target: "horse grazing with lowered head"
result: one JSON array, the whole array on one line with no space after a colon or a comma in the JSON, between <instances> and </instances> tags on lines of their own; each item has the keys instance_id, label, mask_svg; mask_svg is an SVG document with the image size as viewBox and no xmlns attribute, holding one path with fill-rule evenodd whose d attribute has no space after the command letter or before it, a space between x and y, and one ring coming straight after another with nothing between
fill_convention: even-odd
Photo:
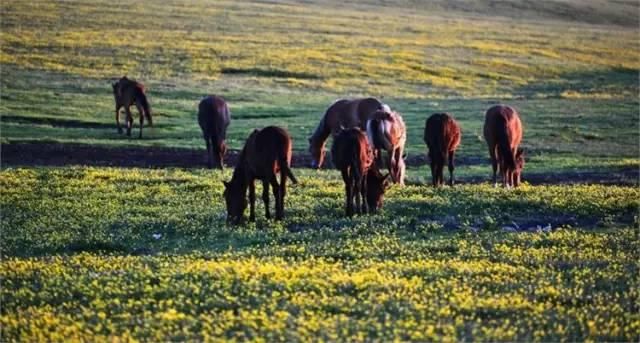
<instances>
[{"instance_id":1,"label":"horse grazing with lowered head","mask_svg":"<svg viewBox=\"0 0 640 343\"><path fill-rule=\"evenodd\" d=\"M327 138L331 135L335 136L341 127L346 128L358 127L365 131L366 121L372 113L381 110L385 110L389 111L389 107L378 100L374 98L360 98L358 99L341 99L334 102L326 111L314 132L309 139L309 151L312 157L311 168L321 168L325 158L325 146Z\"/></svg>"},{"instance_id":2,"label":"horse grazing with lowered head","mask_svg":"<svg viewBox=\"0 0 640 343\"><path fill-rule=\"evenodd\" d=\"M289 177L294 183L298 183L290 168L292 153L292 141L287 131L279 127L269 126L260 130L256 129L250 134L240 155L231 180L225 183L224 195L227 211L227 221L236 224L240 223L247 205L246 193L249 189L250 220L255 222L255 186L254 181L258 179L263 181L263 192L262 197L264 202L266 219L270 219L269 200L269 186L270 184L275 198L276 221L284 218L284 200L286 192L286 181ZM279 184L276 175L280 173L280 180Z\"/></svg>"},{"instance_id":3,"label":"horse grazing with lowered head","mask_svg":"<svg viewBox=\"0 0 640 343\"><path fill-rule=\"evenodd\" d=\"M455 168L454 163L454 158L455 152L461 141L461 132L460 127L450 114L446 113L435 113L426 120L423 139L428 148L428 155L430 159L430 164L433 186L440 186L444 184L444 178L443 174L444 166L447 162L450 175L449 183L452 187L455 182L453 173Z\"/></svg>"},{"instance_id":4,"label":"horse grazing with lowered head","mask_svg":"<svg viewBox=\"0 0 640 343\"><path fill-rule=\"evenodd\" d=\"M364 132L358 128L347 128L338 132L333 141L331 152L332 161L334 165L341 173L345 186L346 199L345 210L347 216L352 216L354 212L354 199L355 201L355 212L360 213L374 213L382 206L382 198L387 185L386 181L387 176L382 176L373 163L374 158L366 136Z\"/></svg>"},{"instance_id":5,"label":"horse grazing with lowered head","mask_svg":"<svg viewBox=\"0 0 640 343\"><path fill-rule=\"evenodd\" d=\"M502 176L503 186L508 188L519 186L521 179L521 173L524 167L524 153L522 149L518 148L523 136L523 127L517 111L511 107L504 105L497 105L488 109L485 116L484 129L484 137L488 145L493 171L493 182L497 187L497 175L498 167Z\"/></svg>"},{"instance_id":6,"label":"horse grazing with lowered head","mask_svg":"<svg viewBox=\"0 0 640 343\"><path fill-rule=\"evenodd\" d=\"M142 138L142 134L144 119L146 116L150 126L153 126L151 111L149 102L145 93L145 89L143 84L124 76L119 80L112 84L113 92L115 100L115 113L118 133L122 133L122 129L120 125L120 109L124 107L126 114L127 132L127 136L131 136L131 130L133 123L133 117L130 110L130 105L135 105L139 113L140 119L140 127L139 138Z\"/></svg>"},{"instance_id":7,"label":"horse grazing with lowered head","mask_svg":"<svg viewBox=\"0 0 640 343\"><path fill-rule=\"evenodd\" d=\"M366 122L366 129L368 137L378 164L383 164L382 150L387 151L387 157L384 161L390 173L393 182L403 185L405 176L404 148L406 141L406 128L402 117L397 113L393 111L380 110L373 113Z\"/></svg>"},{"instance_id":8,"label":"horse grazing with lowered head","mask_svg":"<svg viewBox=\"0 0 640 343\"><path fill-rule=\"evenodd\" d=\"M198 111L198 122L203 134L203 137L206 143L208 162L208 167L212 168L216 167L222 170L224 156L227 150L225 142L227 128L230 122L230 111L224 99L215 95L205 97L199 104Z\"/></svg>"}]
</instances>

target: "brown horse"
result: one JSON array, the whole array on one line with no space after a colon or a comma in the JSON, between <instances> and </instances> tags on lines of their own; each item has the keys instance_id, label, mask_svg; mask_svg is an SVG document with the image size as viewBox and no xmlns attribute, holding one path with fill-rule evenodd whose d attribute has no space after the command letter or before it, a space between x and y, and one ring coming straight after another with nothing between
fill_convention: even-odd
<instances>
[{"instance_id":1,"label":"brown horse","mask_svg":"<svg viewBox=\"0 0 640 343\"><path fill-rule=\"evenodd\" d=\"M392 181L399 184L404 185L405 171L404 153L403 153L406 140L406 128L402 117L396 112L384 110L379 110L372 114L366 123L366 128L370 143L373 149L378 165L382 165L382 150L387 151L387 158L385 163L390 173Z\"/></svg>"},{"instance_id":2,"label":"brown horse","mask_svg":"<svg viewBox=\"0 0 640 343\"><path fill-rule=\"evenodd\" d=\"M227 209L227 221L236 224L240 222L247 206L246 192L249 188L250 214L250 220L255 222L255 186L254 181L258 179L263 181L263 192L262 196L265 206L266 219L270 219L269 202L269 185L271 185L275 199L276 221L284 218L284 200L286 192L286 180L288 176L294 183L298 183L290 168L292 152L292 141L287 131L278 127L270 126L259 130L254 130L247 140L239 158L231 180L224 183L225 187L224 195ZM278 183L276 175L280 172L280 183Z\"/></svg>"},{"instance_id":3,"label":"brown horse","mask_svg":"<svg viewBox=\"0 0 640 343\"><path fill-rule=\"evenodd\" d=\"M435 113L426 120L423 139L428 148L428 155L430 159L430 163L433 186L441 186L444 182L443 170L444 166L447 161L450 175L449 185L453 185L455 181L453 173L455 168L454 165L454 158L455 152L460 143L461 137L461 132L460 127L450 114L446 113Z\"/></svg>"},{"instance_id":4,"label":"brown horse","mask_svg":"<svg viewBox=\"0 0 640 343\"><path fill-rule=\"evenodd\" d=\"M382 175L378 169L373 164L367 173L365 184L366 190L366 199L368 208L370 213L375 213L382 208L383 202L383 198L385 191L389 185L389 173Z\"/></svg>"},{"instance_id":5,"label":"brown horse","mask_svg":"<svg viewBox=\"0 0 640 343\"><path fill-rule=\"evenodd\" d=\"M323 117L312 135L309 139L309 151L312 157L311 168L321 168L325 158L325 143L330 134L336 135L341 127L346 128L358 127L365 130L366 121L371 114L379 110L388 109L386 105L374 98L362 98L350 100L346 99L341 99L334 102L326 111Z\"/></svg>"},{"instance_id":6,"label":"brown horse","mask_svg":"<svg viewBox=\"0 0 640 343\"><path fill-rule=\"evenodd\" d=\"M373 164L373 154L369 146L367 138L364 132L358 128L350 128L339 131L333 141L331 151L332 161L336 168L341 171L342 177L345 184L346 199L345 210L347 216L352 216L354 212L354 198L355 200L355 211L358 213L364 213L368 212L373 213L381 206L384 192L386 177L381 176Z\"/></svg>"},{"instance_id":7,"label":"brown horse","mask_svg":"<svg viewBox=\"0 0 640 343\"><path fill-rule=\"evenodd\" d=\"M227 149L225 142L227 128L230 122L230 111L224 99L218 96L212 95L206 97L199 103L198 118L199 125L203 133L203 137L206 143L207 150L208 164L209 168L216 167L223 170L223 159Z\"/></svg>"},{"instance_id":8,"label":"brown horse","mask_svg":"<svg viewBox=\"0 0 640 343\"><path fill-rule=\"evenodd\" d=\"M140 116L140 127L139 138L142 138L142 132L144 120L146 116L150 126L153 126L151 111L149 103L145 93L145 89L143 84L124 76L112 85L115 101L115 113L118 133L122 133L122 129L120 125L120 109L124 107L126 113L127 131L127 136L131 136L131 130L133 123L133 117L130 111L130 106L135 104Z\"/></svg>"},{"instance_id":9,"label":"brown horse","mask_svg":"<svg viewBox=\"0 0 640 343\"><path fill-rule=\"evenodd\" d=\"M523 130L519 115L516 110L511 107L503 105L497 105L488 109L485 116L484 131L484 136L488 145L493 171L493 181L497 187L497 173L498 167L503 179L503 186L508 188L513 187L517 187L520 183L521 173L524 166L524 155L523 150L518 148L522 138Z\"/></svg>"}]
</instances>

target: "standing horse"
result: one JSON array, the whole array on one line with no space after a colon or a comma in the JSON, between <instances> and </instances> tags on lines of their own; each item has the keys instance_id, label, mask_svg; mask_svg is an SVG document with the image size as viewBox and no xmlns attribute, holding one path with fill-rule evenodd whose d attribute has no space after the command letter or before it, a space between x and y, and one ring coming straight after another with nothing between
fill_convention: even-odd
<instances>
[{"instance_id":1,"label":"standing horse","mask_svg":"<svg viewBox=\"0 0 640 343\"><path fill-rule=\"evenodd\" d=\"M493 171L493 181L497 187L497 173L498 167L503 179L503 186L508 188L513 187L517 187L520 183L521 173L524 167L524 155L523 150L518 148L522 138L523 130L519 115L516 110L511 107L504 105L497 105L488 109L485 116L484 130L484 137L488 145Z\"/></svg>"},{"instance_id":2,"label":"standing horse","mask_svg":"<svg viewBox=\"0 0 640 343\"><path fill-rule=\"evenodd\" d=\"M216 167L223 170L223 159L227 149L225 142L227 128L230 122L230 111L224 99L218 96L213 95L205 97L199 104L198 117L198 123L203 133L203 137L206 143L208 162L209 169Z\"/></svg>"},{"instance_id":3,"label":"standing horse","mask_svg":"<svg viewBox=\"0 0 640 343\"><path fill-rule=\"evenodd\" d=\"M309 139L309 151L312 157L311 168L321 168L325 158L325 143L330 134L335 135L341 127L347 128L358 127L365 130L366 121L372 113L381 110L389 110L388 106L374 98L362 98L350 100L346 99L341 99L334 102L326 111L323 117L314 132Z\"/></svg>"},{"instance_id":4,"label":"standing horse","mask_svg":"<svg viewBox=\"0 0 640 343\"><path fill-rule=\"evenodd\" d=\"M403 153L406 140L406 128L402 117L397 113L392 111L380 110L372 114L366 123L366 130L376 158L380 165L383 160L381 150L387 151L387 155L386 164L391 176L392 182L404 185L405 169L406 170Z\"/></svg>"},{"instance_id":5,"label":"standing horse","mask_svg":"<svg viewBox=\"0 0 640 343\"><path fill-rule=\"evenodd\" d=\"M126 112L127 132L127 136L131 136L131 130L133 123L133 117L130 111L130 106L135 104L140 116L140 127L139 138L142 138L142 132L144 120L146 116L150 126L153 126L151 111L149 103L145 93L145 89L143 84L124 76L112 85L115 101L115 113L118 133L122 133L122 129L120 125L120 110L123 106Z\"/></svg>"},{"instance_id":6,"label":"standing horse","mask_svg":"<svg viewBox=\"0 0 640 343\"><path fill-rule=\"evenodd\" d=\"M430 164L433 186L439 186L445 183L443 173L444 166L448 161L448 167L450 175L449 185L453 186L454 182L454 159L455 151L460 144L461 136L461 132L460 127L450 114L446 113L435 113L426 120L423 139L428 148L428 155L430 159Z\"/></svg>"},{"instance_id":7,"label":"standing horse","mask_svg":"<svg viewBox=\"0 0 640 343\"><path fill-rule=\"evenodd\" d=\"M255 186L254 181L258 179L263 181L263 192L262 197L264 202L266 219L270 219L269 202L269 185L271 185L275 199L276 221L284 218L284 200L286 192L286 181L288 176L294 183L298 183L290 168L292 153L292 141L287 131L278 127L270 126L259 130L254 130L247 140L239 158L231 180L224 183L225 187L224 196L227 209L227 221L236 224L240 222L247 206L246 192L249 188L250 214L250 221L255 221ZM279 184L276 175L280 172L280 182Z\"/></svg>"},{"instance_id":8,"label":"standing horse","mask_svg":"<svg viewBox=\"0 0 640 343\"><path fill-rule=\"evenodd\" d=\"M341 171L342 177L345 184L346 201L345 206L345 211L347 216L352 216L354 212L354 198L357 213L364 213L368 212L373 213L382 205L382 197L384 193L386 177L381 176L373 164L373 154L369 146L367 138L364 132L358 128L350 128L339 131L333 141L331 151L332 161L336 168Z\"/></svg>"}]
</instances>

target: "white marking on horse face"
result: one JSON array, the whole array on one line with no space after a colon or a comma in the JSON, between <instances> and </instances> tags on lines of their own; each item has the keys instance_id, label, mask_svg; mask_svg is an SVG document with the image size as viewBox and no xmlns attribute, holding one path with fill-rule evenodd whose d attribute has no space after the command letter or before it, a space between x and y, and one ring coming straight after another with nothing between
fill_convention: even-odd
<instances>
[{"instance_id":1,"label":"white marking on horse face","mask_svg":"<svg viewBox=\"0 0 640 343\"><path fill-rule=\"evenodd\" d=\"M390 107L386 104L383 103L382 106L383 111L388 112L386 113L391 113L391 111Z\"/></svg>"}]
</instances>

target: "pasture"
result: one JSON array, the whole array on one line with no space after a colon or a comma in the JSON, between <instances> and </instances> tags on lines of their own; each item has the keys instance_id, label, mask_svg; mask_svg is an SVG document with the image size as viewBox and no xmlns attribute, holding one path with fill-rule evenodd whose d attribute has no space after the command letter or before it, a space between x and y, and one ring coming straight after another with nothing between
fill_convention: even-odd
<instances>
[{"instance_id":1,"label":"pasture","mask_svg":"<svg viewBox=\"0 0 640 343\"><path fill-rule=\"evenodd\" d=\"M0 140L3 148L0 175L1 341L126 340L406 340L633 341L640 337L639 297L638 172L640 168L638 79L640 48L636 1L434 1L424 4L406 0L345 2L325 0L271 2L267 1L16 1L0 2ZM383 210L375 215L344 218L343 184L337 171L305 169L308 139L328 105L339 97L377 96L403 115L407 128L408 175L406 187L393 186L386 192ZM257 222L227 226L222 182L231 179L231 167L222 172L205 169L205 148L196 119L198 102L207 94L223 95L232 110L227 142L233 158L252 129L274 124L286 128L293 138L294 172L301 184L289 187L283 222L265 220L262 202L257 200ZM481 134L485 109L501 101L517 108L523 120L526 161L522 187L512 190L491 187L487 148ZM462 185L432 189L425 162L424 123L431 112L451 112L463 129L455 175ZM132 139L116 132L111 82L124 75L145 83L155 121L139 140L135 115Z\"/></svg>"}]
</instances>

